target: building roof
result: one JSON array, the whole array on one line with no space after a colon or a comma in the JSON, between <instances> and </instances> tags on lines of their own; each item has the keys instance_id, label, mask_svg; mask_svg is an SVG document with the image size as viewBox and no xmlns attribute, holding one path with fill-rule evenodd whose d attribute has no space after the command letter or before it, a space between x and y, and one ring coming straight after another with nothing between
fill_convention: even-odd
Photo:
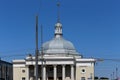
<instances>
[{"instance_id":1,"label":"building roof","mask_svg":"<svg viewBox=\"0 0 120 80\"><path fill-rule=\"evenodd\" d=\"M1 60L0 59L0 64L3 64L12 65L12 63Z\"/></svg>"},{"instance_id":2,"label":"building roof","mask_svg":"<svg viewBox=\"0 0 120 80\"><path fill-rule=\"evenodd\" d=\"M55 34L53 35L55 35L53 39L44 43L43 46L43 50L45 54L78 54L76 51L75 47L74 46L70 41L66 40L63 38L62 29L62 24L59 22L58 21L55 25Z\"/></svg>"}]
</instances>

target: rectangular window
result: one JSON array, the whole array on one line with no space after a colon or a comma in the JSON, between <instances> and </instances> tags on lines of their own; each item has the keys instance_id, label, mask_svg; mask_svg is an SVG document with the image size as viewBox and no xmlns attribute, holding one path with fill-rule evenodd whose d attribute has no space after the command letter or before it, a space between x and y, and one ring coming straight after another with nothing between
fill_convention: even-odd
<instances>
[{"instance_id":1,"label":"rectangular window","mask_svg":"<svg viewBox=\"0 0 120 80\"><path fill-rule=\"evenodd\" d=\"M81 80L85 80L85 77L81 77Z\"/></svg>"},{"instance_id":2,"label":"rectangular window","mask_svg":"<svg viewBox=\"0 0 120 80\"><path fill-rule=\"evenodd\" d=\"M25 77L22 77L22 80L25 80Z\"/></svg>"}]
</instances>

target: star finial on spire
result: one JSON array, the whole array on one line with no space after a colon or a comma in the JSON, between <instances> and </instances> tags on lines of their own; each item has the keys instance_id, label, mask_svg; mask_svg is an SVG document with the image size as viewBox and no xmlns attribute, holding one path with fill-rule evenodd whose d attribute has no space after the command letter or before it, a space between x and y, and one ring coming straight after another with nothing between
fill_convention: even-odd
<instances>
[{"instance_id":1,"label":"star finial on spire","mask_svg":"<svg viewBox=\"0 0 120 80\"><path fill-rule=\"evenodd\" d=\"M57 3L58 10L58 14L57 19L58 17L57 22L60 22L60 1L58 0Z\"/></svg>"}]
</instances>

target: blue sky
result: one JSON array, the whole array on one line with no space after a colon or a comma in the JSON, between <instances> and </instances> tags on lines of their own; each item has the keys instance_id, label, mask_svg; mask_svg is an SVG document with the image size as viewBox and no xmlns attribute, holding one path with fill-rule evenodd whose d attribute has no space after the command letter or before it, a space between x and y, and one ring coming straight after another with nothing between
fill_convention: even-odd
<instances>
[{"instance_id":1,"label":"blue sky","mask_svg":"<svg viewBox=\"0 0 120 80\"><path fill-rule=\"evenodd\" d=\"M78 52L80 52L85 57L103 58L106 59L120 59L120 7L120 1L118 0L60 0L61 4L60 11L60 16L61 22L63 26L63 34L64 38L71 41L74 45ZM57 9L56 4L57 0L0 0L0 55L3 60L6 60L11 61L12 59L21 58L19 55L23 55L22 57L26 55L26 54L30 53L34 54L35 44L35 17L38 12L39 15L39 32L41 23L43 26L43 38L44 42L49 40L53 38L54 34L54 26L57 21ZM106 60L106 61L103 62L99 62L96 66L96 75L99 76L106 76L110 77L110 76L115 70L116 67L120 68L120 62ZM40 38L39 40L39 49L40 47ZM40 31L39 33L39 39L40 37Z\"/></svg>"}]
</instances>

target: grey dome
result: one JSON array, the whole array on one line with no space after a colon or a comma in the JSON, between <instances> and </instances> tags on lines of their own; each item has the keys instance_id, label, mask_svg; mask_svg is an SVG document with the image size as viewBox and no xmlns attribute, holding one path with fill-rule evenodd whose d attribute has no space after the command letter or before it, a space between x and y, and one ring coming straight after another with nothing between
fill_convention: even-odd
<instances>
[{"instance_id":1,"label":"grey dome","mask_svg":"<svg viewBox=\"0 0 120 80\"><path fill-rule=\"evenodd\" d=\"M56 53L61 53L66 54L67 53L72 54L76 54L76 51L72 43L71 42L66 40L61 37L56 37L51 40L43 44L43 49L45 53L49 53L49 54L53 53L51 54L55 53L58 54Z\"/></svg>"},{"instance_id":2,"label":"grey dome","mask_svg":"<svg viewBox=\"0 0 120 80\"><path fill-rule=\"evenodd\" d=\"M43 44L43 50L45 54L78 54L75 49L73 45L70 41L65 40L62 35L62 24L58 22L59 23L55 24L55 37L51 40Z\"/></svg>"}]
</instances>

